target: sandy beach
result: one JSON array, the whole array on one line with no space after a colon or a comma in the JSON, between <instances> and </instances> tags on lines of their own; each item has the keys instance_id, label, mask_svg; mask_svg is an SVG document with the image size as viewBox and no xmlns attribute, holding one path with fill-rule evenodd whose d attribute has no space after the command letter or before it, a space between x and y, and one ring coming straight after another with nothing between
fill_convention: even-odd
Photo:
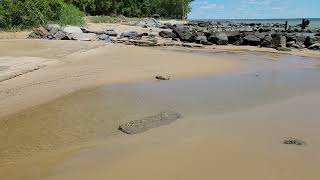
<instances>
[{"instance_id":1,"label":"sandy beach","mask_svg":"<svg viewBox=\"0 0 320 180\"><path fill-rule=\"evenodd\" d=\"M320 151L318 111L320 87L315 83L320 74L318 66L320 55L317 51L294 51L282 53L272 49L252 47L221 46L199 49L164 47L158 48L128 46L95 42L30 40L0 40L0 66L6 74L16 73L18 67L30 70L0 82L0 172L0 176L7 180L37 180L126 179L229 179L251 180L260 179L270 180L287 179L293 180L308 179L317 179L320 175L317 169L320 165ZM117 130L117 126L121 123L157 113L166 108L177 110L183 114L184 118L170 125L154 129L138 135L126 135ZM281 142L287 137L301 138L307 142L306 146L285 145ZM153 79L157 75L169 75L174 78L168 82L160 82Z\"/></svg>"}]
</instances>

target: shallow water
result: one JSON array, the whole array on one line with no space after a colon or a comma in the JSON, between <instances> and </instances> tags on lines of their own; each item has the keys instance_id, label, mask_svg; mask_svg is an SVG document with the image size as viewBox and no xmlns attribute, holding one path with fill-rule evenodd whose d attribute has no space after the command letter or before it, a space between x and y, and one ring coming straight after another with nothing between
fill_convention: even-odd
<instances>
[{"instance_id":1,"label":"shallow water","mask_svg":"<svg viewBox=\"0 0 320 180\"><path fill-rule=\"evenodd\" d=\"M320 86L317 82L320 78L320 69L315 67L317 59L288 56L282 56L270 57L270 55L256 54L245 54L221 53L216 55L227 59L240 61L248 67L244 71L217 76L175 79L171 81L149 81L140 83L115 85L84 90L56 100L43 105L34 107L13 115L6 117L0 121L1 132L0 137L0 162L12 161L33 155L39 152L53 152L59 149L86 146L92 142L102 140L106 137L114 135L122 135L117 129L119 124L151 115L167 110L174 110L188 117L206 116L231 113L281 101L313 92L319 92Z\"/></svg>"}]
</instances>

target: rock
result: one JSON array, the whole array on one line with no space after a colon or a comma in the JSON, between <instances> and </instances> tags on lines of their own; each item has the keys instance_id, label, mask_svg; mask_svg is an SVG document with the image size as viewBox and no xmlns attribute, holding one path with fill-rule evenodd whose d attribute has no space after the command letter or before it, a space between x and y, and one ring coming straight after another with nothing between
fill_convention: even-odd
<instances>
[{"instance_id":1,"label":"rock","mask_svg":"<svg viewBox=\"0 0 320 180\"><path fill-rule=\"evenodd\" d=\"M166 111L164 112L160 112L159 114L143 118L143 119L131 121L127 123L120 125L118 129L123 132L127 134L135 134L142 133L149 130L153 128L156 128L162 126L167 125L183 117L182 116L180 113L179 113L171 111Z\"/></svg>"},{"instance_id":2,"label":"rock","mask_svg":"<svg viewBox=\"0 0 320 180\"><path fill-rule=\"evenodd\" d=\"M220 32L216 32L212 34L211 34L209 38L207 39L211 42L218 45L227 45L228 43L228 35L227 37L226 33Z\"/></svg>"},{"instance_id":3,"label":"rock","mask_svg":"<svg viewBox=\"0 0 320 180\"><path fill-rule=\"evenodd\" d=\"M272 47L276 48L279 47L286 47L286 37L280 34L273 34L271 35L272 39Z\"/></svg>"},{"instance_id":4,"label":"rock","mask_svg":"<svg viewBox=\"0 0 320 180\"><path fill-rule=\"evenodd\" d=\"M320 50L320 43L316 43L308 47L309 49L314 50Z\"/></svg>"},{"instance_id":5,"label":"rock","mask_svg":"<svg viewBox=\"0 0 320 180\"><path fill-rule=\"evenodd\" d=\"M317 33L313 36L320 36L320 33Z\"/></svg>"},{"instance_id":6,"label":"rock","mask_svg":"<svg viewBox=\"0 0 320 180\"><path fill-rule=\"evenodd\" d=\"M108 29L103 32L109 36L116 37L117 37L118 33L114 30L112 29Z\"/></svg>"},{"instance_id":7,"label":"rock","mask_svg":"<svg viewBox=\"0 0 320 180\"><path fill-rule=\"evenodd\" d=\"M74 26L66 26L67 27L63 27L61 30L67 34L75 33L79 34L84 32L82 31L81 28Z\"/></svg>"},{"instance_id":8,"label":"rock","mask_svg":"<svg viewBox=\"0 0 320 180\"><path fill-rule=\"evenodd\" d=\"M177 26L177 27L173 29L173 31L176 35L179 38L183 41L187 41L191 42L194 41L194 37L192 33L187 27L183 26Z\"/></svg>"},{"instance_id":9,"label":"rock","mask_svg":"<svg viewBox=\"0 0 320 180\"><path fill-rule=\"evenodd\" d=\"M208 41L206 36L204 35L199 35L201 36L197 36L195 39L195 42L201 44L208 45Z\"/></svg>"},{"instance_id":10,"label":"rock","mask_svg":"<svg viewBox=\"0 0 320 180\"><path fill-rule=\"evenodd\" d=\"M82 32L85 33L93 33L98 35L105 34L105 32L103 31L98 31L84 28L81 28Z\"/></svg>"},{"instance_id":11,"label":"rock","mask_svg":"<svg viewBox=\"0 0 320 180\"><path fill-rule=\"evenodd\" d=\"M286 138L283 142L283 144L292 145L296 145L300 146L307 145L305 141L298 139L290 137Z\"/></svg>"},{"instance_id":12,"label":"rock","mask_svg":"<svg viewBox=\"0 0 320 180\"><path fill-rule=\"evenodd\" d=\"M109 38L111 37L105 34L100 34L102 35L98 35L97 38L100 40L108 42L112 42L111 38Z\"/></svg>"},{"instance_id":13,"label":"rock","mask_svg":"<svg viewBox=\"0 0 320 180\"><path fill-rule=\"evenodd\" d=\"M168 31L161 31L159 32L159 36L160 36L164 38L176 38L176 34L172 32Z\"/></svg>"},{"instance_id":14,"label":"rock","mask_svg":"<svg viewBox=\"0 0 320 180\"><path fill-rule=\"evenodd\" d=\"M61 30L61 26L57 24L48 24L47 26L47 30L50 31L54 29Z\"/></svg>"},{"instance_id":15,"label":"rock","mask_svg":"<svg viewBox=\"0 0 320 180\"><path fill-rule=\"evenodd\" d=\"M70 37L66 35L67 34L61 31L59 31L53 35L53 38L57 40L70 40Z\"/></svg>"},{"instance_id":16,"label":"rock","mask_svg":"<svg viewBox=\"0 0 320 180\"><path fill-rule=\"evenodd\" d=\"M73 40L86 41L91 41L96 40L97 37L96 34L92 33L72 33L67 36L71 37L69 38Z\"/></svg>"},{"instance_id":17,"label":"rock","mask_svg":"<svg viewBox=\"0 0 320 180\"><path fill-rule=\"evenodd\" d=\"M49 32L50 35L53 36L60 30L57 28L52 28Z\"/></svg>"},{"instance_id":18,"label":"rock","mask_svg":"<svg viewBox=\"0 0 320 180\"><path fill-rule=\"evenodd\" d=\"M308 49L309 47L310 46L316 43L315 40L315 38L313 38L309 36L307 37L306 38L304 42L304 44Z\"/></svg>"},{"instance_id":19,"label":"rock","mask_svg":"<svg viewBox=\"0 0 320 180\"><path fill-rule=\"evenodd\" d=\"M260 38L259 38L256 36L252 34L248 34L250 35L246 35L243 39L243 44L246 45L255 46L259 46L260 44Z\"/></svg>"},{"instance_id":20,"label":"rock","mask_svg":"<svg viewBox=\"0 0 320 180\"><path fill-rule=\"evenodd\" d=\"M282 47L277 47L276 50L280 51L284 51L287 52L292 50L290 48Z\"/></svg>"},{"instance_id":21,"label":"rock","mask_svg":"<svg viewBox=\"0 0 320 180\"><path fill-rule=\"evenodd\" d=\"M147 27L158 27L158 28L164 25L155 19L153 18L147 18L149 19L145 19L142 21L138 22L135 24L136 26Z\"/></svg>"},{"instance_id":22,"label":"rock","mask_svg":"<svg viewBox=\"0 0 320 180\"><path fill-rule=\"evenodd\" d=\"M129 39L139 39L139 35L138 32L134 31L128 31L121 33L120 38L124 38L125 37ZM140 38L141 40L141 37Z\"/></svg>"},{"instance_id":23,"label":"rock","mask_svg":"<svg viewBox=\"0 0 320 180\"><path fill-rule=\"evenodd\" d=\"M188 43L183 43L181 44L183 47L196 48L203 48L203 45L202 44Z\"/></svg>"},{"instance_id":24,"label":"rock","mask_svg":"<svg viewBox=\"0 0 320 180\"><path fill-rule=\"evenodd\" d=\"M167 75L159 75L155 76L155 79L160 80L170 80L171 78L171 76Z\"/></svg>"},{"instance_id":25,"label":"rock","mask_svg":"<svg viewBox=\"0 0 320 180\"><path fill-rule=\"evenodd\" d=\"M239 41L239 40L241 36L239 31L228 31L230 32L226 32L228 38L228 42L229 44L233 44L238 41Z\"/></svg>"},{"instance_id":26,"label":"rock","mask_svg":"<svg viewBox=\"0 0 320 180\"><path fill-rule=\"evenodd\" d=\"M272 46L272 37L270 36L266 36L262 42L261 45L261 47L266 47L271 48Z\"/></svg>"},{"instance_id":27,"label":"rock","mask_svg":"<svg viewBox=\"0 0 320 180\"><path fill-rule=\"evenodd\" d=\"M35 34L36 35L41 37L42 38L46 37L50 34L44 27L40 26L41 27L36 28L33 30Z\"/></svg>"},{"instance_id":28,"label":"rock","mask_svg":"<svg viewBox=\"0 0 320 180\"><path fill-rule=\"evenodd\" d=\"M243 45L243 38L241 36L237 41L232 44L238 46L240 45Z\"/></svg>"}]
</instances>

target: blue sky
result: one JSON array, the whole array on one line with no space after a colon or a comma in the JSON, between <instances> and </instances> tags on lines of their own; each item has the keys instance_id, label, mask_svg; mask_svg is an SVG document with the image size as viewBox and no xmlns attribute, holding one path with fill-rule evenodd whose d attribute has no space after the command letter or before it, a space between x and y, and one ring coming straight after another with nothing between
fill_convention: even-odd
<instances>
[{"instance_id":1,"label":"blue sky","mask_svg":"<svg viewBox=\"0 0 320 180\"><path fill-rule=\"evenodd\" d=\"M320 18L320 0L195 0L192 4L192 11L187 18L192 19L225 19L258 18L262 18L266 19L271 18L298 18L303 17L316 18Z\"/></svg>"}]
</instances>

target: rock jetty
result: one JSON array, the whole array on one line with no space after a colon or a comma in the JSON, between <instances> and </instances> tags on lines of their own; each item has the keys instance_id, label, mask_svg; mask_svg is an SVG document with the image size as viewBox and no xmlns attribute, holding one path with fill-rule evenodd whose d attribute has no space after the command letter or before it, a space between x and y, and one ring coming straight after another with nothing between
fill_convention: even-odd
<instances>
[{"instance_id":1,"label":"rock jetty","mask_svg":"<svg viewBox=\"0 0 320 180\"><path fill-rule=\"evenodd\" d=\"M216 45L226 45L230 44L238 46L254 46L272 48L279 50L302 49L307 48L311 50L319 50L320 38L320 29L307 29L308 21L305 20L300 24L293 26L286 23L269 23L265 24L257 23L245 23L217 22L193 21L183 24L178 24L162 23L155 19L146 19L140 22L131 23L132 26L139 26L143 28L155 28L159 29L159 33L155 34L150 32L140 33L136 31L131 31L117 32L112 29L107 29L100 31L93 31L86 28L71 26L62 27L56 24L51 24L46 27L41 27L37 28L30 34L30 38L38 38L58 40L102 41L140 46L180 46L198 48L205 46Z\"/></svg>"}]
</instances>

